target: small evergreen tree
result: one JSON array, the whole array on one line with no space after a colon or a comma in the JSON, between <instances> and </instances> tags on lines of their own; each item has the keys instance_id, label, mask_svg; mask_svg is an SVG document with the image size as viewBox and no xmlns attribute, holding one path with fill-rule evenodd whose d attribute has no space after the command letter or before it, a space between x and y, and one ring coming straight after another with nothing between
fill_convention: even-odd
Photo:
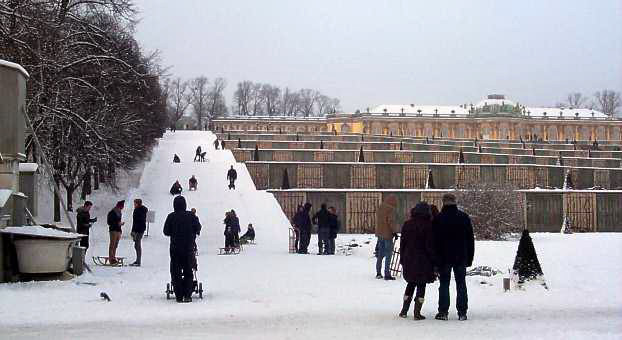
<instances>
[{"instance_id":1,"label":"small evergreen tree","mask_svg":"<svg viewBox=\"0 0 622 340\"><path fill-rule=\"evenodd\" d=\"M324 149L323 140L320 140L320 149Z\"/></svg>"},{"instance_id":2,"label":"small evergreen tree","mask_svg":"<svg viewBox=\"0 0 622 340\"><path fill-rule=\"evenodd\" d=\"M557 165L562 166L564 166L564 162L562 157L561 150L558 155Z\"/></svg>"},{"instance_id":3,"label":"small evergreen tree","mask_svg":"<svg viewBox=\"0 0 622 340\"><path fill-rule=\"evenodd\" d=\"M400 143L399 150L403 150L403 143L401 140Z\"/></svg>"},{"instance_id":4,"label":"small evergreen tree","mask_svg":"<svg viewBox=\"0 0 622 340\"><path fill-rule=\"evenodd\" d=\"M358 162L365 162L363 150L363 148L361 145L359 153Z\"/></svg>"},{"instance_id":5,"label":"small evergreen tree","mask_svg":"<svg viewBox=\"0 0 622 340\"><path fill-rule=\"evenodd\" d=\"M239 149L243 147L242 146L241 140L242 139L238 138L238 144L237 148Z\"/></svg>"},{"instance_id":6,"label":"small evergreen tree","mask_svg":"<svg viewBox=\"0 0 622 340\"><path fill-rule=\"evenodd\" d=\"M426 181L426 185L425 188L428 189L435 189L435 186L433 178L432 171L430 168L428 171L428 176Z\"/></svg>"},{"instance_id":7,"label":"small evergreen tree","mask_svg":"<svg viewBox=\"0 0 622 340\"><path fill-rule=\"evenodd\" d=\"M543 274L532 239L529 234L529 230L524 229L519 244L513 268L514 273L518 278L518 283L521 284L527 281L542 278Z\"/></svg>"},{"instance_id":8,"label":"small evergreen tree","mask_svg":"<svg viewBox=\"0 0 622 340\"><path fill-rule=\"evenodd\" d=\"M259 155L258 146L256 143L255 148L253 155L253 161L259 161Z\"/></svg>"},{"instance_id":9,"label":"small evergreen tree","mask_svg":"<svg viewBox=\"0 0 622 340\"><path fill-rule=\"evenodd\" d=\"M460 148L459 154L459 158L458 162L461 164L464 164L465 162L464 154L462 148Z\"/></svg>"},{"instance_id":10,"label":"small evergreen tree","mask_svg":"<svg viewBox=\"0 0 622 340\"><path fill-rule=\"evenodd\" d=\"M532 155L535 156L536 156L536 151L534 146L532 146Z\"/></svg>"}]
</instances>

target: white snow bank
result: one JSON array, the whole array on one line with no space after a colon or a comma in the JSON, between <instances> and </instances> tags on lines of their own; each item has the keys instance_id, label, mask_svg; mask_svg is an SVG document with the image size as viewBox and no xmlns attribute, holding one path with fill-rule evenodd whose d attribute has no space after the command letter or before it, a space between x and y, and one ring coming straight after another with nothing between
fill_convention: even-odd
<instances>
[{"instance_id":1,"label":"white snow bank","mask_svg":"<svg viewBox=\"0 0 622 340\"><path fill-rule=\"evenodd\" d=\"M42 227L43 226L20 226L16 227L9 227L2 229L0 229L0 233L3 233L17 235L39 237L51 238L68 239L76 239L81 237L85 235L76 233L66 232L54 229Z\"/></svg>"},{"instance_id":2,"label":"white snow bank","mask_svg":"<svg viewBox=\"0 0 622 340\"><path fill-rule=\"evenodd\" d=\"M22 172L36 172L39 166L37 163L20 163L19 166L19 171Z\"/></svg>"}]
</instances>

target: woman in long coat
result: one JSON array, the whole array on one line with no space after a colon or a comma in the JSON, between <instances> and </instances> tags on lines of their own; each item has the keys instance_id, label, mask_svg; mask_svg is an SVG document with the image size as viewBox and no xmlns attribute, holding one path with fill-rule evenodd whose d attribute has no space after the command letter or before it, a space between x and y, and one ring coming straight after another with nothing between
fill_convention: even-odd
<instances>
[{"instance_id":1,"label":"woman in long coat","mask_svg":"<svg viewBox=\"0 0 622 340\"><path fill-rule=\"evenodd\" d=\"M420 314L424 300L426 285L435 281L434 267L435 259L435 251L432 224L432 218L430 205L425 202L420 202L411 211L411 218L402 225L400 247L400 262L402 266L403 276L407 283L403 299L403 307L399 315L401 317L406 318L416 288L414 315L414 320L421 320L426 318Z\"/></svg>"}]
</instances>

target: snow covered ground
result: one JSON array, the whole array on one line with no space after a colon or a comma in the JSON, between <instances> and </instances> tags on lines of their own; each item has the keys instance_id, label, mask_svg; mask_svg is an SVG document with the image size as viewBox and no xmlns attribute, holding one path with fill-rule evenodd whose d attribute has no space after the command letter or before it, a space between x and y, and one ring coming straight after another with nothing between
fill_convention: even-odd
<instances>
[{"instance_id":1,"label":"snow covered ground","mask_svg":"<svg viewBox=\"0 0 622 340\"><path fill-rule=\"evenodd\" d=\"M150 236L143 241L143 267L112 268L92 266L94 273L65 282L32 282L0 285L0 339L117 339L365 339L418 337L474 339L478 338L621 339L622 332L622 234L532 234L550 290L535 285L524 291L502 292L502 275L485 279L469 277L469 322L458 322L453 308L448 323L434 320L438 283L429 285L423 311L429 320L417 322L397 317L405 284L402 280L390 282L374 279L373 237L366 235L339 235L338 245L354 242L363 246L354 248L351 256L296 255L287 253L287 222L272 195L255 189L243 164L235 164L230 151L213 151L212 133L181 131L167 134L146 165L138 187L128 193L124 218L126 224L118 253L133 261L133 245L129 237L131 222L130 200L140 197L149 208L156 211L156 223L151 225ZM164 290L168 279L168 240L160 233L164 218L173 208L168 189L177 178L186 189L188 178L194 174L199 180L199 191L184 194L191 207L196 207L204 230L199 240L199 277L207 289L206 297L191 304L180 304L165 299ZM257 245L246 247L242 254L235 256L217 256L218 248L223 246L223 221L225 210L236 209L244 232L248 223L253 223L257 232ZM487 265L503 270L512 265L518 241L476 243L475 265ZM100 220L93 229L89 255L107 255L108 238L104 215L109 206L96 209ZM226 171L233 164L238 171L237 191L227 190ZM192 163L197 144L208 150L209 163ZM98 296L105 291L113 301L104 303ZM182 164L172 164L173 153L180 155Z\"/></svg>"}]
</instances>

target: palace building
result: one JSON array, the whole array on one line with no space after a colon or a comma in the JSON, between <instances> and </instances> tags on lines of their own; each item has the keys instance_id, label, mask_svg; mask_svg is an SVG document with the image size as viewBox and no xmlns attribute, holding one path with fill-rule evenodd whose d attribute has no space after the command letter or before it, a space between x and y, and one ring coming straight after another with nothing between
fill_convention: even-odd
<instances>
[{"instance_id":1,"label":"palace building","mask_svg":"<svg viewBox=\"0 0 622 340\"><path fill-rule=\"evenodd\" d=\"M213 127L219 131L224 130L287 132L313 132L356 133L382 135L440 138L498 140L575 140L612 140L619 141L622 137L622 119L610 117L599 111L587 109L545 107L528 107L499 95L493 94L475 104L464 104L452 106L407 104L408 105L380 105L352 113L340 113L317 117L251 116L230 116L217 118L212 121Z\"/></svg>"}]
</instances>

